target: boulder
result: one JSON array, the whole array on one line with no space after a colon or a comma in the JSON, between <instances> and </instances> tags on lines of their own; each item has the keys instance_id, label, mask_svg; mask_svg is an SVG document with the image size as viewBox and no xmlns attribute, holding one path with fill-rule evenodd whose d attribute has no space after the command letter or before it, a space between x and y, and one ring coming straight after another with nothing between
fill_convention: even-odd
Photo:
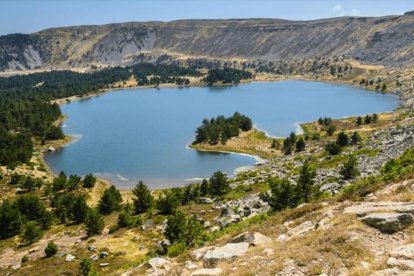
<instances>
[{"instance_id":1,"label":"boulder","mask_svg":"<svg viewBox=\"0 0 414 276\"><path fill-rule=\"evenodd\" d=\"M291 236L295 236L302 235L314 229L315 229L315 225L310 221L306 221L302 223L294 228L293 228L288 231L288 235Z\"/></svg>"},{"instance_id":2,"label":"boulder","mask_svg":"<svg viewBox=\"0 0 414 276\"><path fill-rule=\"evenodd\" d=\"M90 256L90 259L94 261L97 261L99 259L99 255L97 254L92 254L94 255Z\"/></svg>"},{"instance_id":3,"label":"boulder","mask_svg":"<svg viewBox=\"0 0 414 276\"><path fill-rule=\"evenodd\" d=\"M391 256L396 257L401 257L409 259L414 259L414 243L410 243L412 244L407 244L399 247L391 252Z\"/></svg>"},{"instance_id":4,"label":"boulder","mask_svg":"<svg viewBox=\"0 0 414 276\"><path fill-rule=\"evenodd\" d=\"M203 260L207 267L214 267L219 261L231 259L239 257L245 254L249 247L249 243L245 242L242 242L238 243L229 243L221 247L214 248L213 250L209 250L204 254L203 259Z\"/></svg>"},{"instance_id":5,"label":"boulder","mask_svg":"<svg viewBox=\"0 0 414 276\"><path fill-rule=\"evenodd\" d=\"M207 269L209 268L204 268L195 271L191 273L191 276L213 276L220 275L222 273L222 269L220 268L213 268Z\"/></svg>"},{"instance_id":6,"label":"boulder","mask_svg":"<svg viewBox=\"0 0 414 276\"><path fill-rule=\"evenodd\" d=\"M102 251L101 253L100 251L99 257L102 258L107 258L109 255L110 254L106 251Z\"/></svg>"},{"instance_id":7,"label":"boulder","mask_svg":"<svg viewBox=\"0 0 414 276\"><path fill-rule=\"evenodd\" d=\"M155 270L158 269L165 268L170 265L170 262L166 259L158 257L156 257L149 260L148 263L151 268Z\"/></svg>"},{"instance_id":8,"label":"boulder","mask_svg":"<svg viewBox=\"0 0 414 276\"><path fill-rule=\"evenodd\" d=\"M76 259L76 257L68 253L65 258L66 263L67 262L71 262Z\"/></svg>"},{"instance_id":9,"label":"boulder","mask_svg":"<svg viewBox=\"0 0 414 276\"><path fill-rule=\"evenodd\" d=\"M198 266L194 263L191 261L186 261L185 263L185 267L190 270L193 270L198 268Z\"/></svg>"},{"instance_id":10,"label":"boulder","mask_svg":"<svg viewBox=\"0 0 414 276\"><path fill-rule=\"evenodd\" d=\"M414 270L414 260L412 260L398 259L394 257L390 257L387 261L387 265L390 266L396 266L404 268L409 268L410 270Z\"/></svg>"},{"instance_id":11,"label":"boulder","mask_svg":"<svg viewBox=\"0 0 414 276\"><path fill-rule=\"evenodd\" d=\"M254 232L245 232L235 237L231 240L231 243L236 243L245 242L252 246L264 245L272 242L272 239L269 238L265 236L260 233Z\"/></svg>"},{"instance_id":12,"label":"boulder","mask_svg":"<svg viewBox=\"0 0 414 276\"><path fill-rule=\"evenodd\" d=\"M361 219L364 223L370 226L379 230L383 233L391 234L401 230L402 229L413 223L413 219L411 215L406 213L375 213L366 216Z\"/></svg>"},{"instance_id":13,"label":"boulder","mask_svg":"<svg viewBox=\"0 0 414 276\"><path fill-rule=\"evenodd\" d=\"M379 212L386 212L407 213L414 214L414 203L410 202L364 202L364 203L357 205L352 206L345 208L344 213L353 214L360 216L364 216L370 213Z\"/></svg>"},{"instance_id":14,"label":"boulder","mask_svg":"<svg viewBox=\"0 0 414 276\"><path fill-rule=\"evenodd\" d=\"M105 267L109 266L109 263L100 263L99 266L101 267Z\"/></svg>"},{"instance_id":15,"label":"boulder","mask_svg":"<svg viewBox=\"0 0 414 276\"><path fill-rule=\"evenodd\" d=\"M214 199L213 199L205 197L200 197L200 203L205 204L209 204L214 202L216 200Z\"/></svg>"}]
</instances>

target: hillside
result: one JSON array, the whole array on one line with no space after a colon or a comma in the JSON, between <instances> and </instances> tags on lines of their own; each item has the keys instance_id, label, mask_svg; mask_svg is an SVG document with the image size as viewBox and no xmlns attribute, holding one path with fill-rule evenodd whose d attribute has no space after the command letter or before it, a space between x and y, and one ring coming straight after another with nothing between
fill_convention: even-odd
<instances>
[{"instance_id":1,"label":"hillside","mask_svg":"<svg viewBox=\"0 0 414 276\"><path fill-rule=\"evenodd\" d=\"M184 20L168 22L135 22L97 26L85 26L54 28L31 34L11 34L0 37L0 71L73 67L78 68L88 67L92 65L105 66L125 65L142 61L156 61L160 62L193 58L203 58L224 59L236 61L261 60L277 60L300 59L317 56L345 56L366 63L388 65L399 65L412 64L414 60L413 46L414 13L406 13L405 15L370 18L360 17L346 17L309 21L292 21L272 19L197 20Z\"/></svg>"}]
</instances>

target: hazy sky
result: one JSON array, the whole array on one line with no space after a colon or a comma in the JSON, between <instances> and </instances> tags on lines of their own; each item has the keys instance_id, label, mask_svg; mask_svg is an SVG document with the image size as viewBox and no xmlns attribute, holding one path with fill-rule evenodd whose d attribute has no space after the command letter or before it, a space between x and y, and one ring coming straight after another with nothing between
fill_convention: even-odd
<instances>
[{"instance_id":1,"label":"hazy sky","mask_svg":"<svg viewBox=\"0 0 414 276\"><path fill-rule=\"evenodd\" d=\"M374 16L396 14L401 14L410 10L414 10L414 0L0 0L0 34L13 33L17 32L28 33L52 27L76 25L99 24L133 21L147 21L152 20L165 21L194 18L257 18L261 17L270 18L297 19L314 19L349 15L362 16Z\"/></svg>"}]
</instances>

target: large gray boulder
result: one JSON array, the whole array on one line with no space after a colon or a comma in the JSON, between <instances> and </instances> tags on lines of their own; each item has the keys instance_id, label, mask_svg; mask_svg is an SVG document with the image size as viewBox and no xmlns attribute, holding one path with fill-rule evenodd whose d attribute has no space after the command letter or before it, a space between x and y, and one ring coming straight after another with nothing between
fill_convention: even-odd
<instances>
[{"instance_id":1,"label":"large gray boulder","mask_svg":"<svg viewBox=\"0 0 414 276\"><path fill-rule=\"evenodd\" d=\"M204 254L203 259L204 264L208 267L213 267L219 262L223 260L227 260L239 257L245 254L249 247L249 243L245 242L240 242L242 243L229 243L221 247L217 247L211 250L209 250Z\"/></svg>"},{"instance_id":2,"label":"large gray boulder","mask_svg":"<svg viewBox=\"0 0 414 276\"><path fill-rule=\"evenodd\" d=\"M358 205L355 205L345 208L344 213L351 214L355 214L358 216L364 216L370 213L379 212L388 212L403 213L407 213L414 214L414 203L410 202L365 202Z\"/></svg>"},{"instance_id":3,"label":"large gray boulder","mask_svg":"<svg viewBox=\"0 0 414 276\"><path fill-rule=\"evenodd\" d=\"M411 214L403 213L375 213L366 216L361 219L365 223L370 226L379 230L383 233L391 234L401 230L406 227L413 223L413 219Z\"/></svg>"}]
</instances>

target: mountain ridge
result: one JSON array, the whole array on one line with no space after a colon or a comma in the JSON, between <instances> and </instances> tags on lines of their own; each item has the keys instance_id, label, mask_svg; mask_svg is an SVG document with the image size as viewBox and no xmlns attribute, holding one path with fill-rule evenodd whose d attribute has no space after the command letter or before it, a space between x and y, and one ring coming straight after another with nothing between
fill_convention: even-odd
<instances>
[{"instance_id":1,"label":"mountain ridge","mask_svg":"<svg viewBox=\"0 0 414 276\"><path fill-rule=\"evenodd\" d=\"M71 68L76 67L86 68L92 66L121 66L136 63L140 55L153 56L155 61L162 55L181 56L185 58L204 57L227 60L236 58L245 61L259 60L270 61L307 58L317 56L344 56L366 63L394 66L414 64L414 13L407 12L403 15L394 15L379 17L341 17L304 21L294 21L282 19L188 19L165 22L158 21L115 23L100 25L74 26L52 28L29 34L12 34L0 36L0 71L7 71L36 69Z\"/></svg>"}]
</instances>

